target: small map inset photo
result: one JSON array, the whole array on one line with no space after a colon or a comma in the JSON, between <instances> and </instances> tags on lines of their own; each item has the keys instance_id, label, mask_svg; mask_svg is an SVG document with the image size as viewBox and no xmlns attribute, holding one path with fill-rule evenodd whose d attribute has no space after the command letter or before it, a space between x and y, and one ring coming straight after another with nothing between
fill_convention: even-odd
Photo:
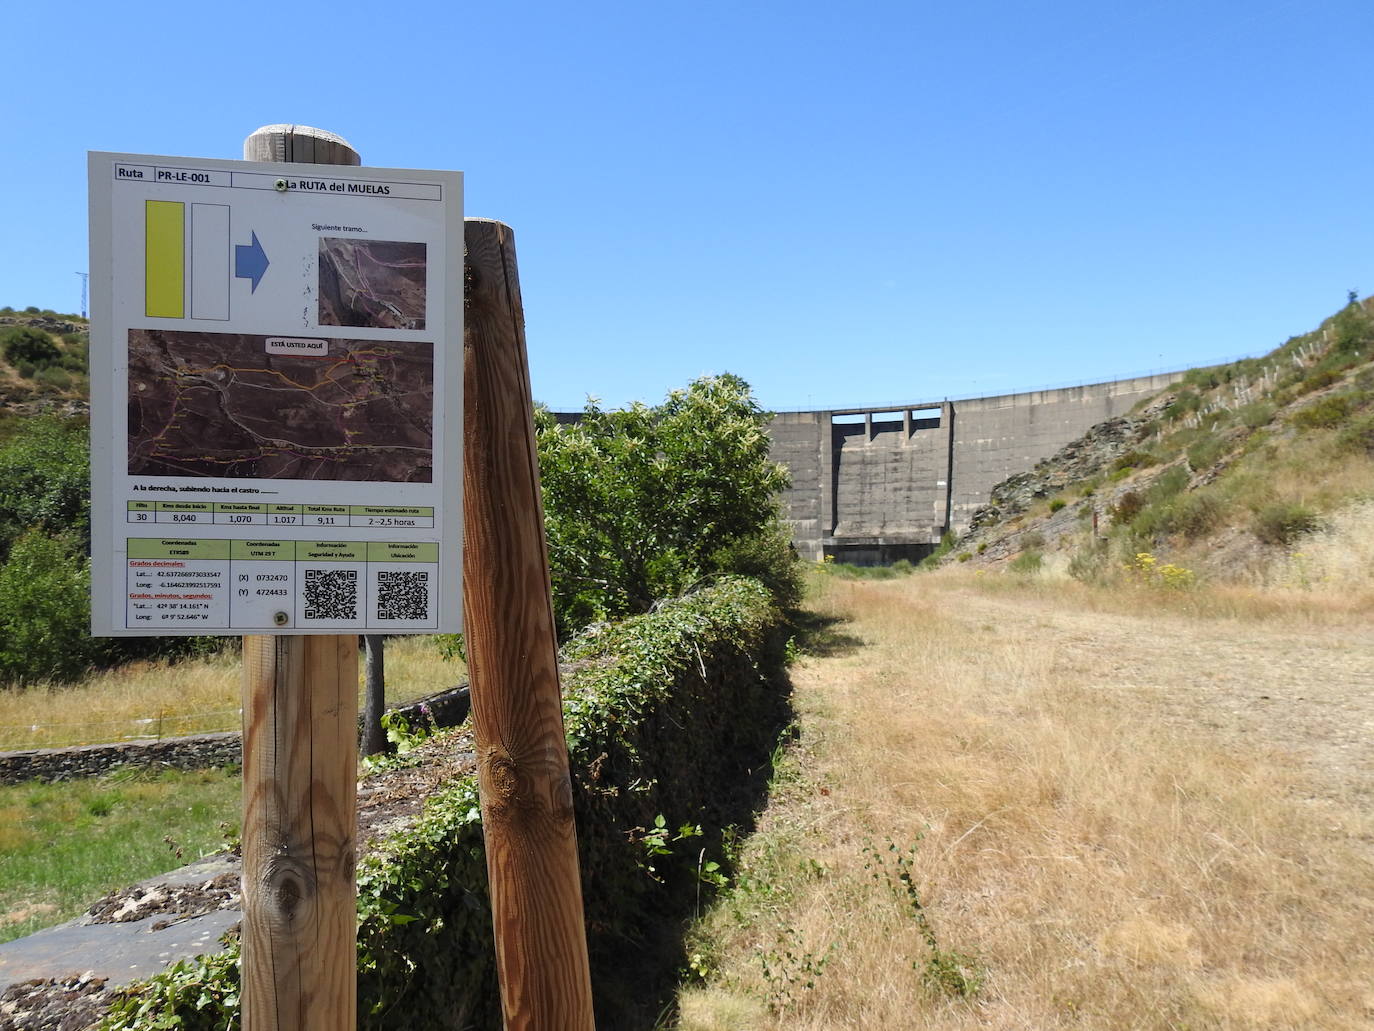
<instances>
[{"instance_id":1,"label":"small map inset photo","mask_svg":"<svg viewBox=\"0 0 1374 1031\"><path fill-rule=\"evenodd\" d=\"M133 329L128 340L128 471L130 475L359 481L391 483L433 482L433 344L420 341L315 340L251 335Z\"/></svg>"},{"instance_id":2,"label":"small map inset photo","mask_svg":"<svg viewBox=\"0 0 1374 1031\"><path fill-rule=\"evenodd\" d=\"M426 245L422 243L383 241L322 237L319 242L319 325L423 330L426 325Z\"/></svg>"}]
</instances>

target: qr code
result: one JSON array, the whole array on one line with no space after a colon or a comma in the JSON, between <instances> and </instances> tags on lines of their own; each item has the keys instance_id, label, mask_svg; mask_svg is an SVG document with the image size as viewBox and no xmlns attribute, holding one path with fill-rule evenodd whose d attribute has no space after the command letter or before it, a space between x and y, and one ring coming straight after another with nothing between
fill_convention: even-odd
<instances>
[{"instance_id":1,"label":"qr code","mask_svg":"<svg viewBox=\"0 0 1374 1031\"><path fill-rule=\"evenodd\" d=\"M358 621L358 574L356 570L344 569L338 570L306 569L304 590L305 616L307 620L322 619Z\"/></svg>"},{"instance_id":2,"label":"qr code","mask_svg":"<svg viewBox=\"0 0 1374 1031\"><path fill-rule=\"evenodd\" d=\"M429 621L429 571L378 571L377 594L377 619L382 620L406 620Z\"/></svg>"}]
</instances>

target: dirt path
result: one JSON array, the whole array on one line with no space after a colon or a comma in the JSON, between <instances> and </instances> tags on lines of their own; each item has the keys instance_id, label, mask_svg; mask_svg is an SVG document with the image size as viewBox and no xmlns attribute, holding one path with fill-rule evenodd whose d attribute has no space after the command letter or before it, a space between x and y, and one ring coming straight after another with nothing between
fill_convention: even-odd
<instances>
[{"instance_id":1,"label":"dirt path","mask_svg":"<svg viewBox=\"0 0 1374 1031\"><path fill-rule=\"evenodd\" d=\"M1056 648L1056 667L1075 679L1110 688L1155 692L1158 718L1183 726L1208 728L1249 748L1277 749L1290 754L1310 780L1314 796L1343 801L1367 812L1374 811L1374 627L1276 627L1273 621L1205 620L1158 612L1137 615L1085 610L1068 601L1058 602L957 589L948 593L944 613L959 621L997 628L1002 634L1049 636Z\"/></svg>"}]
</instances>

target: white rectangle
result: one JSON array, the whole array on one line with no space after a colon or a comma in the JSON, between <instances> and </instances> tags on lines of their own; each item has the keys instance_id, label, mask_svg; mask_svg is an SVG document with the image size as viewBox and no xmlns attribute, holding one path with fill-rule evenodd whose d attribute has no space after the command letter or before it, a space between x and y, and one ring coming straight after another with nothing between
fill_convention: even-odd
<instances>
[{"instance_id":1,"label":"white rectangle","mask_svg":"<svg viewBox=\"0 0 1374 1031\"><path fill-rule=\"evenodd\" d=\"M191 318L226 322L230 316L230 206L222 204L192 203L191 210L190 247Z\"/></svg>"},{"instance_id":2,"label":"white rectangle","mask_svg":"<svg viewBox=\"0 0 1374 1031\"><path fill-rule=\"evenodd\" d=\"M92 328L92 629L99 636L214 633L405 633L461 631L463 226L460 172L93 153L89 155ZM147 315L145 269L154 244L145 212L150 201L186 206L185 313ZM310 558L273 557L251 567L234 550L268 535L282 557L303 543ZM400 562L374 545L424 546L438 561ZM335 546L339 554L381 556L334 561L326 557ZM354 517L388 507L403 515Z\"/></svg>"},{"instance_id":3,"label":"white rectangle","mask_svg":"<svg viewBox=\"0 0 1374 1031\"><path fill-rule=\"evenodd\" d=\"M324 339L300 338L268 338L265 342L265 352L269 354L286 355L310 357L327 357L329 353L329 341Z\"/></svg>"}]
</instances>

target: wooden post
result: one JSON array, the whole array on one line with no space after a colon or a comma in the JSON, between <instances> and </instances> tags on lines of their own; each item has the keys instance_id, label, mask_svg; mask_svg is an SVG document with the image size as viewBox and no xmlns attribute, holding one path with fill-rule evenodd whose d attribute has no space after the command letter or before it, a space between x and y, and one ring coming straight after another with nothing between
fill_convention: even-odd
<instances>
[{"instance_id":1,"label":"wooden post","mask_svg":"<svg viewBox=\"0 0 1374 1031\"><path fill-rule=\"evenodd\" d=\"M485 839L502 1003L507 1031L593 1031L594 1025L566 742L563 727L555 635L521 303L512 230L500 222L472 219L465 221L466 265L464 347L464 614Z\"/></svg>"},{"instance_id":2,"label":"wooden post","mask_svg":"<svg viewBox=\"0 0 1374 1031\"><path fill-rule=\"evenodd\" d=\"M243 713L242 1011L244 1031L352 1031L356 1026L356 886L355 879L358 635L244 636ZM275 125L256 130L244 143L244 159L359 165L359 157L340 136L303 126Z\"/></svg>"}]
</instances>

